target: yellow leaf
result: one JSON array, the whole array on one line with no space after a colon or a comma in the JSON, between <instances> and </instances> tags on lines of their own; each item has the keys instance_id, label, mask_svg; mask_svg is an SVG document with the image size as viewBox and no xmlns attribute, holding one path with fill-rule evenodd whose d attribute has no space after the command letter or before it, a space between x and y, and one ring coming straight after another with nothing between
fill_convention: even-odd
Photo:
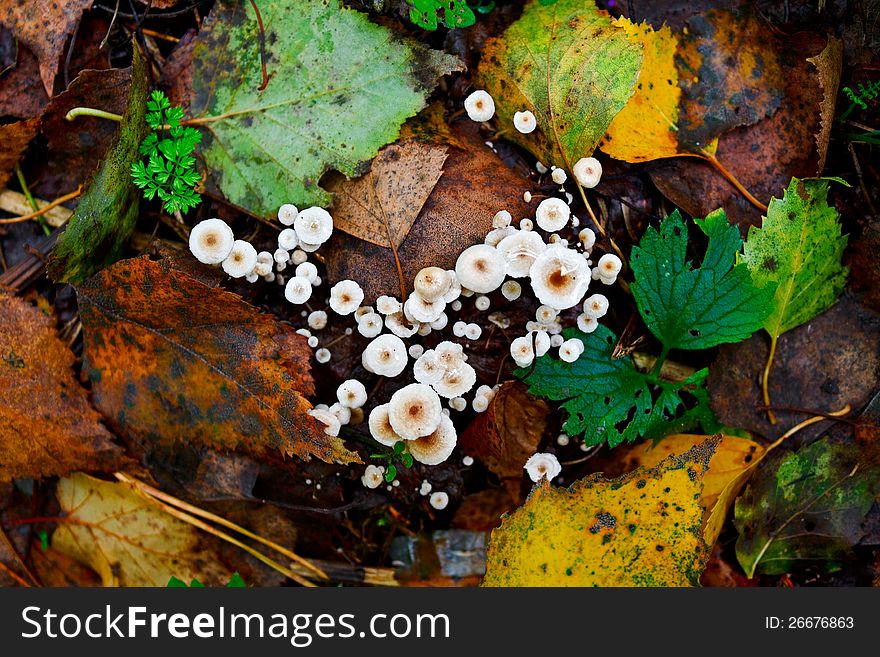
<instances>
[{"instance_id":1,"label":"yellow leaf","mask_svg":"<svg viewBox=\"0 0 880 657\"><path fill-rule=\"evenodd\" d=\"M139 495L128 484L105 482L76 472L71 477L59 480L56 494L62 510L68 515L52 536L52 547L96 571L105 586L143 586L164 587L172 575L187 582L194 578L209 586L226 584L230 573L217 559L205 542L205 535L192 526L171 516L154 503Z\"/></svg>"},{"instance_id":2,"label":"yellow leaf","mask_svg":"<svg viewBox=\"0 0 880 657\"><path fill-rule=\"evenodd\" d=\"M622 110L615 116L600 144L600 148L612 157L629 162L640 162L679 155L677 127L681 90L678 84L678 74L675 64L677 39L667 25L656 31L646 22L634 24L625 17L613 21L616 26L623 28L631 42L642 44L644 55L641 69L634 93Z\"/></svg>"},{"instance_id":3,"label":"yellow leaf","mask_svg":"<svg viewBox=\"0 0 880 657\"><path fill-rule=\"evenodd\" d=\"M717 539L728 510L757 463L762 459L765 451L763 447L754 441L736 436L722 435L719 443L703 477L703 488L699 503L703 510L703 538L710 547ZM655 445L643 443L630 450L625 457L630 467L654 467L672 455L683 454L708 438L704 435L679 434L668 436Z\"/></svg>"},{"instance_id":4,"label":"yellow leaf","mask_svg":"<svg viewBox=\"0 0 880 657\"><path fill-rule=\"evenodd\" d=\"M654 468L640 468L618 479L606 480L597 474L578 481L569 488L553 488L546 482L535 487L526 503L492 531L483 586L695 586L708 558L709 549L701 535L703 510L699 503L703 477L720 438L709 438L682 455L669 457Z\"/></svg>"}]
</instances>

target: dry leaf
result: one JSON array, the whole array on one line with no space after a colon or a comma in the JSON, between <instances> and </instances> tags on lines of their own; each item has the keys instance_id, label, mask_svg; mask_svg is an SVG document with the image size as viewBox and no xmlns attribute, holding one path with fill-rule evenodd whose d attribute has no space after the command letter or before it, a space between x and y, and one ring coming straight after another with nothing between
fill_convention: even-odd
<instances>
[{"instance_id":1,"label":"dry leaf","mask_svg":"<svg viewBox=\"0 0 880 657\"><path fill-rule=\"evenodd\" d=\"M816 136L819 159L815 175L821 175L823 171L834 117L837 93L839 85L842 65L843 50L842 41L833 35L829 35L827 44L823 51L814 57L807 58L807 61L816 67L823 94L820 104L820 129Z\"/></svg>"},{"instance_id":2,"label":"dry leaf","mask_svg":"<svg viewBox=\"0 0 880 657\"><path fill-rule=\"evenodd\" d=\"M105 482L80 473L75 474L59 481L56 493L61 509L67 515L52 535L53 548L90 567L99 574L104 586L140 586L165 587L172 576L188 582L194 577L207 586L224 585L230 574L229 569L219 563L204 534L191 525L168 514L158 504L143 497L127 484Z\"/></svg>"},{"instance_id":3,"label":"dry leaf","mask_svg":"<svg viewBox=\"0 0 880 657\"><path fill-rule=\"evenodd\" d=\"M92 6L92 0L0 0L0 21L4 24L15 34L19 41L27 45L36 56L39 63L41 79L48 95L53 96L54 80L61 63L61 56L65 49L68 38L80 20L84 11Z\"/></svg>"},{"instance_id":4,"label":"dry leaf","mask_svg":"<svg viewBox=\"0 0 880 657\"><path fill-rule=\"evenodd\" d=\"M39 66L35 57L23 44L17 43L16 48L16 59L13 67L0 71L0 116L7 116L23 119L31 118L39 115L48 101L48 97L39 77ZM4 34L8 34L10 39L14 39L10 33L0 29L0 38L4 38Z\"/></svg>"},{"instance_id":5,"label":"dry leaf","mask_svg":"<svg viewBox=\"0 0 880 657\"><path fill-rule=\"evenodd\" d=\"M122 431L143 440L170 443L184 441L221 449L233 449L267 459L293 455L305 459L315 456L325 461L358 462L358 456L346 450L340 439L327 435L307 412L312 406L303 396L314 393L309 361L311 354L304 338L243 301L239 296L207 285L173 269L165 262L142 257L117 263L85 282L77 289L84 334L84 370L93 381L95 405Z\"/></svg>"},{"instance_id":6,"label":"dry leaf","mask_svg":"<svg viewBox=\"0 0 880 657\"><path fill-rule=\"evenodd\" d=\"M483 462L489 470L502 478L514 478L518 481L523 478L525 461L536 452L546 427L549 408L546 402L529 394L524 384L514 381L510 381L503 384L496 394L486 412L479 414L458 440L464 452Z\"/></svg>"},{"instance_id":7,"label":"dry leaf","mask_svg":"<svg viewBox=\"0 0 880 657\"><path fill-rule=\"evenodd\" d=\"M334 227L363 240L384 248L393 243L395 249L400 247L441 175L446 156L446 147L415 142L388 145L374 159L370 170L360 178L350 181L339 178L328 186L328 190L334 193L333 209Z\"/></svg>"},{"instance_id":8,"label":"dry leaf","mask_svg":"<svg viewBox=\"0 0 880 657\"><path fill-rule=\"evenodd\" d=\"M38 125L38 119L30 119L0 126L0 175L0 190L4 187L20 157L37 131Z\"/></svg>"},{"instance_id":9,"label":"dry leaf","mask_svg":"<svg viewBox=\"0 0 880 657\"><path fill-rule=\"evenodd\" d=\"M21 478L38 478L55 475L66 475L75 470L111 471L121 466L124 461L120 448L112 443L113 437L101 423L99 414L89 405L86 392L76 380L72 369L75 359L68 347L57 337L50 317L19 298L0 295L0 455L0 482Z\"/></svg>"}]
</instances>

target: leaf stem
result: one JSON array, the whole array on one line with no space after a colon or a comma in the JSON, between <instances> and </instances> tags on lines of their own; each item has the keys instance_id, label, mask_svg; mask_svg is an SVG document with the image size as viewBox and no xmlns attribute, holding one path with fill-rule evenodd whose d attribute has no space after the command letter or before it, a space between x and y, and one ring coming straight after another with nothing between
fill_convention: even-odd
<instances>
[{"instance_id":1,"label":"leaf stem","mask_svg":"<svg viewBox=\"0 0 880 657\"><path fill-rule=\"evenodd\" d=\"M656 384L660 384L660 374L663 365L668 355L669 349L664 345L659 355L649 376L651 381Z\"/></svg>"},{"instance_id":2,"label":"leaf stem","mask_svg":"<svg viewBox=\"0 0 880 657\"><path fill-rule=\"evenodd\" d=\"M715 155L706 151L702 151L694 155L709 163L751 203L757 208L763 212L767 212L768 207L753 196L727 168L719 161Z\"/></svg>"},{"instance_id":3,"label":"leaf stem","mask_svg":"<svg viewBox=\"0 0 880 657\"><path fill-rule=\"evenodd\" d=\"M122 115L104 111L99 109L87 107L76 107L67 112L65 119L69 121L72 121L81 116L90 116L110 120L121 123Z\"/></svg>"},{"instance_id":4,"label":"leaf stem","mask_svg":"<svg viewBox=\"0 0 880 657\"><path fill-rule=\"evenodd\" d=\"M770 348L767 361L764 368L762 376L762 391L764 403L767 408L767 413L768 421L772 424L776 424L776 419L771 407L771 402L769 392L769 377L777 345L778 337L771 335Z\"/></svg>"},{"instance_id":5,"label":"leaf stem","mask_svg":"<svg viewBox=\"0 0 880 657\"><path fill-rule=\"evenodd\" d=\"M0 219L0 224L9 224L27 221L41 216L53 208L63 203L76 198L80 196L82 192L81 184L76 190L55 200L32 213L22 216L5 219Z\"/></svg>"}]
</instances>

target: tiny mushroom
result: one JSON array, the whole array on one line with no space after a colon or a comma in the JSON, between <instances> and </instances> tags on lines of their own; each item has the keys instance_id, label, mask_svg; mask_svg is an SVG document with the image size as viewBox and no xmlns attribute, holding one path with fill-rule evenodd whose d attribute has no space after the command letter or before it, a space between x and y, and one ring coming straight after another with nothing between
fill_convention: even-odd
<instances>
[{"instance_id":1,"label":"tiny mushroom","mask_svg":"<svg viewBox=\"0 0 880 657\"><path fill-rule=\"evenodd\" d=\"M515 278L520 278L528 276L530 268L536 257L542 253L547 247L539 233L532 231L518 231L503 239L498 245L497 249L504 259L506 266L506 274Z\"/></svg>"},{"instance_id":2,"label":"tiny mushroom","mask_svg":"<svg viewBox=\"0 0 880 657\"><path fill-rule=\"evenodd\" d=\"M287 251L290 251L296 248L299 244L299 240L295 231L291 227L281 230L278 236L278 247Z\"/></svg>"},{"instance_id":3,"label":"tiny mushroom","mask_svg":"<svg viewBox=\"0 0 880 657\"><path fill-rule=\"evenodd\" d=\"M489 293L499 288L505 279L506 265L504 259L496 248L483 244L478 244L465 249L459 256L456 263L455 272L458 282L464 287L476 293Z\"/></svg>"},{"instance_id":4,"label":"tiny mushroom","mask_svg":"<svg viewBox=\"0 0 880 657\"><path fill-rule=\"evenodd\" d=\"M535 453L526 462L524 468L532 481L538 483L543 477L550 481L561 473L561 466L555 455L548 453Z\"/></svg>"},{"instance_id":5,"label":"tiny mushroom","mask_svg":"<svg viewBox=\"0 0 880 657\"><path fill-rule=\"evenodd\" d=\"M257 264L257 251L250 243L243 240L235 240L231 250L227 256L222 262L222 268L228 275L234 278L241 278L252 272Z\"/></svg>"},{"instance_id":6,"label":"tiny mushroom","mask_svg":"<svg viewBox=\"0 0 880 657\"><path fill-rule=\"evenodd\" d=\"M602 167L600 162L594 157L586 157L578 160L574 165L572 169L573 174L579 184L587 188L591 188L596 187L600 180L602 175Z\"/></svg>"},{"instance_id":7,"label":"tiny mushroom","mask_svg":"<svg viewBox=\"0 0 880 657\"><path fill-rule=\"evenodd\" d=\"M371 412L368 419L368 426L372 437L380 444L391 447L403 439L394 431L389 420L389 406L387 403L375 407Z\"/></svg>"},{"instance_id":8,"label":"tiny mushroom","mask_svg":"<svg viewBox=\"0 0 880 657\"><path fill-rule=\"evenodd\" d=\"M431 434L407 442L407 447L414 460L425 465L437 465L445 461L452 454L457 442L457 434L454 426L449 417L442 415L436 429Z\"/></svg>"},{"instance_id":9,"label":"tiny mushroom","mask_svg":"<svg viewBox=\"0 0 880 657\"><path fill-rule=\"evenodd\" d=\"M513 122L516 130L523 134L527 134L533 132L537 125L535 116L530 110L520 112L516 112L514 115Z\"/></svg>"},{"instance_id":10,"label":"tiny mushroom","mask_svg":"<svg viewBox=\"0 0 880 657\"><path fill-rule=\"evenodd\" d=\"M490 120L493 116L495 112L495 106L494 101L490 94L484 90L476 90L467 97L464 102L465 109L470 119L476 122L484 122Z\"/></svg>"},{"instance_id":11,"label":"tiny mushroom","mask_svg":"<svg viewBox=\"0 0 880 657\"><path fill-rule=\"evenodd\" d=\"M427 385L431 385L439 382L443 377L446 368L434 350L426 350L416 359L413 369L413 374L416 381Z\"/></svg>"},{"instance_id":12,"label":"tiny mushroom","mask_svg":"<svg viewBox=\"0 0 880 657\"><path fill-rule=\"evenodd\" d=\"M513 340L511 344L510 351L511 356L519 367L527 367L533 362L535 355L530 336L522 336Z\"/></svg>"},{"instance_id":13,"label":"tiny mushroom","mask_svg":"<svg viewBox=\"0 0 880 657\"><path fill-rule=\"evenodd\" d=\"M373 338L377 336L381 333L383 326L382 318L379 314L372 312L362 315L359 319L357 329L360 334L368 338Z\"/></svg>"},{"instance_id":14,"label":"tiny mushroom","mask_svg":"<svg viewBox=\"0 0 880 657\"><path fill-rule=\"evenodd\" d=\"M376 299L376 308L379 313L383 315L391 315L400 312L402 309L402 303L392 296L382 295Z\"/></svg>"},{"instance_id":15,"label":"tiny mushroom","mask_svg":"<svg viewBox=\"0 0 880 657\"><path fill-rule=\"evenodd\" d=\"M414 287L415 293L424 300L428 302L433 302L441 299L452 285L452 278L446 270L438 267L426 267L419 271L414 280Z\"/></svg>"},{"instance_id":16,"label":"tiny mushroom","mask_svg":"<svg viewBox=\"0 0 880 657\"><path fill-rule=\"evenodd\" d=\"M439 491L441 492L435 492L430 495L429 502L432 508L436 510L443 510L448 506L449 500L448 494L445 492Z\"/></svg>"},{"instance_id":17,"label":"tiny mushroom","mask_svg":"<svg viewBox=\"0 0 880 657\"><path fill-rule=\"evenodd\" d=\"M326 327L328 320L327 313L322 310L312 311L308 316L307 321L310 328L316 330L320 330Z\"/></svg>"},{"instance_id":18,"label":"tiny mushroom","mask_svg":"<svg viewBox=\"0 0 880 657\"><path fill-rule=\"evenodd\" d=\"M597 267L601 279L613 279L617 277L622 267L622 263L619 257L614 254L609 253L604 255L598 260Z\"/></svg>"},{"instance_id":19,"label":"tiny mushroom","mask_svg":"<svg viewBox=\"0 0 880 657\"><path fill-rule=\"evenodd\" d=\"M301 242L305 245L321 245L329 239L333 230L333 220L330 214L322 208L318 207L310 207L301 211L297 216L294 223L294 229Z\"/></svg>"},{"instance_id":20,"label":"tiny mushroom","mask_svg":"<svg viewBox=\"0 0 880 657\"><path fill-rule=\"evenodd\" d=\"M189 248L195 258L203 264L216 265L221 263L231 254L235 241L232 229L223 220L216 218L212 218L200 222L193 227L189 239Z\"/></svg>"},{"instance_id":21,"label":"tiny mushroom","mask_svg":"<svg viewBox=\"0 0 880 657\"><path fill-rule=\"evenodd\" d=\"M406 440L412 440L429 435L436 431L443 417L440 399L437 393L428 385L417 383L412 383L395 392L388 403L389 422L396 433Z\"/></svg>"},{"instance_id":22,"label":"tiny mushroom","mask_svg":"<svg viewBox=\"0 0 880 657\"><path fill-rule=\"evenodd\" d=\"M365 386L359 381L355 379L348 379L341 384L337 389L337 398L340 404L352 409L362 407L367 400L367 394Z\"/></svg>"},{"instance_id":23,"label":"tiny mushroom","mask_svg":"<svg viewBox=\"0 0 880 657\"><path fill-rule=\"evenodd\" d=\"M298 208L292 204L287 203L280 206L277 215L281 224L288 227L293 225L297 215L298 215Z\"/></svg>"},{"instance_id":24,"label":"tiny mushroom","mask_svg":"<svg viewBox=\"0 0 880 657\"><path fill-rule=\"evenodd\" d=\"M367 371L386 377L394 377L398 375L405 369L408 359L406 346L400 338L394 335L384 334L372 340L362 352L362 364Z\"/></svg>"},{"instance_id":25,"label":"tiny mushroom","mask_svg":"<svg viewBox=\"0 0 880 657\"><path fill-rule=\"evenodd\" d=\"M378 466L371 464L366 466L364 473L361 478L361 481L364 486L369 489L374 489L380 486L384 481L384 471Z\"/></svg>"},{"instance_id":26,"label":"tiny mushroom","mask_svg":"<svg viewBox=\"0 0 880 657\"><path fill-rule=\"evenodd\" d=\"M546 231L551 232L562 230L568 223L570 219L570 209L567 203L561 199L553 197L542 200L536 211L536 221L539 227Z\"/></svg>"},{"instance_id":27,"label":"tiny mushroom","mask_svg":"<svg viewBox=\"0 0 880 657\"><path fill-rule=\"evenodd\" d=\"M341 315L348 315L353 313L357 310L364 298L364 294L359 284L352 280L347 279L337 283L331 289L329 304L333 311Z\"/></svg>"},{"instance_id":28,"label":"tiny mushroom","mask_svg":"<svg viewBox=\"0 0 880 657\"><path fill-rule=\"evenodd\" d=\"M564 310L572 307L579 303L586 292L591 279L590 268L582 255L563 246L551 246L535 259L530 269L530 275L533 291L541 303L557 310Z\"/></svg>"},{"instance_id":29,"label":"tiny mushroom","mask_svg":"<svg viewBox=\"0 0 880 657\"><path fill-rule=\"evenodd\" d=\"M583 310L584 314L597 319L602 317L607 313L609 306L609 301L604 295L596 293L592 295L585 300Z\"/></svg>"},{"instance_id":30,"label":"tiny mushroom","mask_svg":"<svg viewBox=\"0 0 880 657\"><path fill-rule=\"evenodd\" d=\"M305 277L293 276L287 282L285 288L285 297L290 303L297 304L303 304L307 302L311 296L312 292L312 285Z\"/></svg>"}]
</instances>

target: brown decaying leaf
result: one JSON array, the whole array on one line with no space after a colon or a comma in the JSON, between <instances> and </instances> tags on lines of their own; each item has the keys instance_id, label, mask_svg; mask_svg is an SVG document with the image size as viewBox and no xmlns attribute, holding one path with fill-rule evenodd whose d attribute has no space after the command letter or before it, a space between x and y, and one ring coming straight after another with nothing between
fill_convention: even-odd
<instances>
[{"instance_id":1,"label":"brown decaying leaf","mask_svg":"<svg viewBox=\"0 0 880 657\"><path fill-rule=\"evenodd\" d=\"M38 116L49 99L39 77L39 69L37 61L33 54L21 43L15 50L16 59L13 66L0 72L0 116L9 116L22 119ZM0 39L7 35L10 40L14 41L10 31L1 31Z\"/></svg>"},{"instance_id":2,"label":"brown decaying leaf","mask_svg":"<svg viewBox=\"0 0 880 657\"><path fill-rule=\"evenodd\" d=\"M359 178L349 181L338 178L328 185L328 190L334 193L333 205L334 227L360 239L381 247L393 246L399 248L416 220L424 204L442 174L442 169L447 156L445 147L417 142L388 145L374 158L370 170Z\"/></svg>"},{"instance_id":3,"label":"brown decaying leaf","mask_svg":"<svg viewBox=\"0 0 880 657\"><path fill-rule=\"evenodd\" d=\"M466 496L457 509L451 523L451 528L488 532L499 526L503 515L515 509L518 503L504 488L487 488L476 493Z\"/></svg>"},{"instance_id":4,"label":"brown decaying leaf","mask_svg":"<svg viewBox=\"0 0 880 657\"><path fill-rule=\"evenodd\" d=\"M527 393L524 385L516 381L504 382L486 412L479 414L458 440L463 451L484 463L489 470L503 479L509 478L522 479L526 460L535 453L546 428L549 408L546 402Z\"/></svg>"},{"instance_id":5,"label":"brown decaying leaf","mask_svg":"<svg viewBox=\"0 0 880 657\"><path fill-rule=\"evenodd\" d=\"M415 276L423 267L434 266L452 270L458 256L465 248L483 241L491 226L493 216L501 209L507 209L517 219L532 214L522 199L523 191L528 188L528 181L511 172L477 137L454 129L454 133L468 145L468 152L450 148L443 173L398 251L405 280L410 289ZM384 294L400 295L400 283L393 253L390 248L375 246L339 231L334 233L326 251L326 262L331 280L354 279L364 287L367 303Z\"/></svg>"},{"instance_id":6,"label":"brown decaying leaf","mask_svg":"<svg viewBox=\"0 0 880 657\"><path fill-rule=\"evenodd\" d=\"M780 337L770 384L771 398L777 408L797 408L818 413L837 410L849 404L856 410L868 401L880 382L880 317L866 310L852 297L844 296L839 303L810 322ZM710 367L709 386L712 407L721 422L727 425L739 427L770 438L777 438L788 428L807 417L804 413L774 411L779 423L770 426L763 410L760 387L757 382L767 357L769 342L765 335L759 334L740 344L721 346L718 358ZM805 440L827 431L828 424L821 423L800 431L799 436Z\"/></svg>"},{"instance_id":7,"label":"brown decaying leaf","mask_svg":"<svg viewBox=\"0 0 880 657\"><path fill-rule=\"evenodd\" d=\"M59 69L61 56L65 49L68 38L80 20L84 11L92 6L92 0L0 0L0 21L8 27L21 42L25 43L36 56L39 63L40 76L47 93L52 96L55 77Z\"/></svg>"},{"instance_id":8,"label":"brown decaying leaf","mask_svg":"<svg viewBox=\"0 0 880 657\"><path fill-rule=\"evenodd\" d=\"M41 176L43 185L50 185L55 193L59 195L70 192L86 180L102 159L119 127L117 123L94 117L79 117L73 122L66 120L65 116L70 109L80 106L95 107L113 113L122 114L126 109L131 79L131 68L126 69L92 70L83 71L64 92L51 99L41 120L40 128L46 139L49 152L53 154Z\"/></svg>"},{"instance_id":9,"label":"brown decaying leaf","mask_svg":"<svg viewBox=\"0 0 880 657\"><path fill-rule=\"evenodd\" d=\"M823 95L820 104L820 129L816 136L816 140L819 161L817 166L816 175L822 174L827 153L829 140L833 124L837 93L839 85L842 66L843 49L842 41L833 35L829 35L826 47L819 54L806 60L816 67Z\"/></svg>"},{"instance_id":10,"label":"brown decaying leaf","mask_svg":"<svg viewBox=\"0 0 880 657\"><path fill-rule=\"evenodd\" d=\"M0 189L2 189L6 182L12 174L13 169L31 140L37 132L38 124L38 119L30 119L0 126L0 163Z\"/></svg>"},{"instance_id":11,"label":"brown decaying leaf","mask_svg":"<svg viewBox=\"0 0 880 657\"><path fill-rule=\"evenodd\" d=\"M51 318L21 299L0 294L0 455L0 482L21 478L38 478L55 475L65 475L75 470L113 471L124 463L120 448L112 443L112 436L100 422L100 416L89 404L86 391L78 384L73 374L74 355L56 335Z\"/></svg>"},{"instance_id":12,"label":"brown decaying leaf","mask_svg":"<svg viewBox=\"0 0 880 657\"><path fill-rule=\"evenodd\" d=\"M819 130L819 116L816 99L822 97L815 69L805 58L823 48L810 38L787 41L781 55L782 66L786 73L785 99L773 115L749 126L736 128L720 136L716 153L717 158L760 202L766 202L774 195L780 198L791 177L811 177L816 169L817 158L815 137ZM651 179L668 199L691 215L701 217L722 206L731 221L744 228L750 225L760 225L761 212L752 205L708 164L695 158L678 158L656 164L651 170Z\"/></svg>"},{"instance_id":13,"label":"brown decaying leaf","mask_svg":"<svg viewBox=\"0 0 880 657\"><path fill-rule=\"evenodd\" d=\"M116 263L79 286L78 293L84 338L84 370L93 381L95 406L120 430L139 440L169 444L184 441L220 449L235 449L265 460L293 455L308 460L312 455L328 462L359 462L357 455L347 450L340 439L325 434L322 427L306 412L312 407L304 397L314 391L310 370L311 352L303 338L242 300L239 296L204 284L172 268L164 261L152 261L146 256Z\"/></svg>"}]
</instances>

